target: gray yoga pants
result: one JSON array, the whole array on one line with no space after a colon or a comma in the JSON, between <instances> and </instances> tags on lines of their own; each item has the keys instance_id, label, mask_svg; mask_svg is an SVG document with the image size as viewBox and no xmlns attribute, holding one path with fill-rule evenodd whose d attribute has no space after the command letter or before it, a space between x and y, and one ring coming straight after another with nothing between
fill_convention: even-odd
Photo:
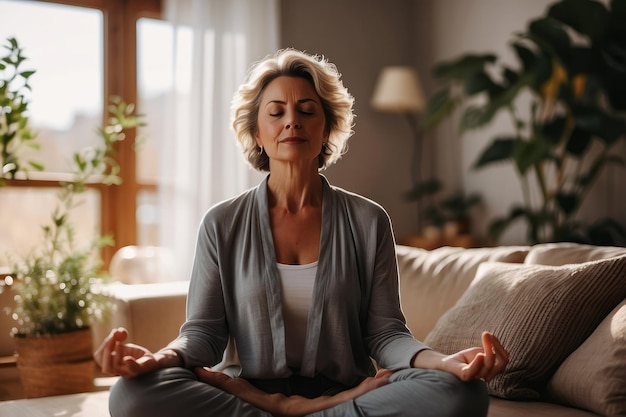
<instances>
[{"instance_id":1,"label":"gray yoga pants","mask_svg":"<svg viewBox=\"0 0 626 417\"><path fill-rule=\"evenodd\" d=\"M439 371L415 369L406 369L394 373L390 378L390 383L353 400L311 415L317 417L399 417L403 416L420 417L486 417L488 406L488 397L485 385L482 381L463 382L451 374ZM193 372L182 368L169 368L132 379L120 378L112 388L110 394L109 406L111 417L271 417L271 415L219 389L198 381Z\"/></svg>"}]
</instances>

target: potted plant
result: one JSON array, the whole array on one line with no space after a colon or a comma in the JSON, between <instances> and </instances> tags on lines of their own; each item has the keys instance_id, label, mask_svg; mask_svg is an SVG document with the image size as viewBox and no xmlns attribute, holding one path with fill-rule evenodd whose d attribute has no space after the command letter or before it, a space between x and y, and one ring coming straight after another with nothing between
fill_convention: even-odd
<instances>
[{"instance_id":1,"label":"potted plant","mask_svg":"<svg viewBox=\"0 0 626 417\"><path fill-rule=\"evenodd\" d=\"M616 144L626 139L626 27L626 11L622 1L612 0L608 6L593 0L561 0L550 6L546 15L530 22L524 32L516 34L510 44L521 65L516 68L509 66L493 54L469 54L435 65L434 76L444 82L444 87L429 100L425 116L426 129L436 126L462 104L466 104L460 120L461 132L484 127L502 110L512 118L513 132L494 138L477 160L475 169L502 162L511 163L520 177L524 201L512 207L508 215L491 221L488 234L495 243L512 223L521 220L527 224L529 242L566 241L621 245L626 244L626 229L613 219L605 218L586 225L575 217L602 170L609 165L624 165L624 158L616 150ZM527 117L518 111L519 104L530 102ZM533 198L534 190L538 190L538 198Z\"/></svg>"},{"instance_id":2,"label":"potted plant","mask_svg":"<svg viewBox=\"0 0 626 417\"><path fill-rule=\"evenodd\" d=\"M30 88L29 79L36 71L23 69L23 64L26 59L20 46L15 38L9 38L3 48L7 50L6 55L0 56L0 167L1 171L0 180L0 187L5 185L7 179L13 179L18 172L25 170L26 166L24 166L18 157L20 149L25 146L38 149L38 145L35 134L28 124L28 100L26 96L27 92ZM41 165L30 160L26 165L38 170L44 169Z\"/></svg>"},{"instance_id":3,"label":"potted plant","mask_svg":"<svg viewBox=\"0 0 626 417\"><path fill-rule=\"evenodd\" d=\"M136 115L132 104L126 104L120 97L111 97L107 124L98 131L102 140L98 145L73 154L71 160L72 167L70 179L59 184L57 204L51 214L50 222L42 226L42 243L23 259L14 261L13 272L0 282L0 291L9 290L14 294L14 304L4 308L16 322L12 332L18 357L18 366L26 396L34 397L92 390L93 386L92 338L89 324L103 317L109 307L108 299L99 292L99 287L105 278L101 272L100 248L113 242L111 236L97 237L86 247L76 244L71 212L80 202L81 194L87 190L90 183L120 184L119 167L114 157L115 144L124 139L126 130L142 125L140 116ZM27 172L29 168L43 170L43 165L31 161L23 162L22 151L26 146L38 150L35 133L29 126L27 93L30 89L29 79L36 71L23 69L26 58L16 39L10 38L4 48L9 52L0 58L0 168L0 187L9 185L19 172Z\"/></svg>"},{"instance_id":4,"label":"potted plant","mask_svg":"<svg viewBox=\"0 0 626 417\"><path fill-rule=\"evenodd\" d=\"M408 201L418 201L422 199L427 200L424 212L427 227L434 227L437 231L450 236L463 235L469 235L471 219L470 212L472 208L482 203L482 196L477 193L466 195L462 192L458 191L449 195L442 196L443 186L440 180L436 178L433 178L423 181L403 196Z\"/></svg>"},{"instance_id":5,"label":"potted plant","mask_svg":"<svg viewBox=\"0 0 626 417\"><path fill-rule=\"evenodd\" d=\"M43 234L40 246L13 267L11 290L15 293L15 307L10 313L17 323L13 331L18 359L18 367L27 398L87 391L93 387L94 366L92 360L92 337L90 325L93 321L102 319L110 306L108 298L99 291L105 278L100 270L102 264L98 249L113 242L111 236L97 237L87 247L80 247L75 241L71 215L73 208L80 204L79 196L87 190L90 181L108 185L120 183L119 167L113 156L115 143L125 138L125 131L142 125L140 117L134 114L134 106L126 103L118 97L112 97L109 109L110 116L105 127L99 129L101 144L74 154L72 159L73 169L71 180L60 183L57 205L52 212L50 222L42 227Z\"/></svg>"}]
</instances>

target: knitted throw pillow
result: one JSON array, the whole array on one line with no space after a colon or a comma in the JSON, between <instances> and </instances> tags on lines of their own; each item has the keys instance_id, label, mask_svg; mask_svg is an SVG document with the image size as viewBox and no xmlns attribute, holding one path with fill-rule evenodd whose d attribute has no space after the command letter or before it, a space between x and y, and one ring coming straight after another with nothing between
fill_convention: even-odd
<instances>
[{"instance_id":1,"label":"knitted throw pillow","mask_svg":"<svg viewBox=\"0 0 626 417\"><path fill-rule=\"evenodd\" d=\"M437 350L450 354L469 347L481 345L481 334L485 329L495 334L510 353L510 360L506 370L487 384L490 394L506 399L525 400L539 399L548 381L558 367L593 331L606 316L626 295L626 255L599 261L559 266L526 265L489 262L481 264L474 280L468 289L455 305L442 316L435 327L426 338L425 343Z\"/></svg>"},{"instance_id":2,"label":"knitted throw pillow","mask_svg":"<svg viewBox=\"0 0 626 417\"><path fill-rule=\"evenodd\" d=\"M626 299L605 318L588 339L565 360L558 369L548 385L548 390L552 398L564 404L588 410L604 416L626 416Z\"/></svg>"}]
</instances>

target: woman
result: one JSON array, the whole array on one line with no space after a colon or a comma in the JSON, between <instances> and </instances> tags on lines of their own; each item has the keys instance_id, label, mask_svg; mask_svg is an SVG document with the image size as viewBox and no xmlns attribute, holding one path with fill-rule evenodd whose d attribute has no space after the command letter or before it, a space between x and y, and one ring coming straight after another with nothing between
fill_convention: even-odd
<instances>
[{"instance_id":1,"label":"woman","mask_svg":"<svg viewBox=\"0 0 626 417\"><path fill-rule=\"evenodd\" d=\"M111 390L110 407L112 416L170 416L174 415L231 416L302 415L331 416L395 415L400 416L485 416L488 400L484 383L505 368L509 355L492 334L484 333L482 346L447 356L434 351L411 337L400 308L394 238L387 213L376 203L330 185L319 172L344 154L353 123L353 99L344 87L335 66L323 59L287 48L255 65L233 100L234 131L251 166L270 173L259 186L209 209L201 224L189 290L186 320L177 339L155 354L139 346L124 343L128 333L123 329L114 329L93 356L105 373L123 376ZM381 369L376 374L371 358Z\"/></svg>"}]
</instances>

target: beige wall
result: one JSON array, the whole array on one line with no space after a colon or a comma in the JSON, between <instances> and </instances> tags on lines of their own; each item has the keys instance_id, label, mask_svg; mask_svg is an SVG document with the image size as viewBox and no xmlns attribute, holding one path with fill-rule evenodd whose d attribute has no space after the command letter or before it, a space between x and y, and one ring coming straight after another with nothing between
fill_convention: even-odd
<instances>
[{"instance_id":1,"label":"beige wall","mask_svg":"<svg viewBox=\"0 0 626 417\"><path fill-rule=\"evenodd\" d=\"M325 55L336 64L344 76L344 83L356 98L357 124L349 153L326 173L333 183L369 197L381 203L391 214L397 237L416 232L415 205L402 201L401 194L410 187L409 173L411 146L411 133L405 120L400 116L375 112L369 105L374 82L380 69L385 65L414 64L420 73L427 94L436 91L429 73L435 62L469 52L494 52L516 63L507 46L511 33L524 28L529 19L541 15L552 1L541 0L282 0L281 12L282 46L290 46ZM497 215L505 215L513 202L522 201L519 183L512 169L507 166L472 171L470 166L495 133L510 132L509 121L501 116L487 129L459 137L454 120L450 120L425 139L437 147L436 165L438 174L449 190L462 189L468 192L480 192L486 200L484 208L476 214L475 227L479 234L484 234L488 220ZM596 187L581 212L587 218L610 215L626 225L626 200L619 180L625 171L615 170ZM507 234L502 243L525 243L523 230L519 227Z\"/></svg>"},{"instance_id":2,"label":"beige wall","mask_svg":"<svg viewBox=\"0 0 626 417\"><path fill-rule=\"evenodd\" d=\"M410 187L409 169L410 165L411 133L409 124L400 116L375 112L369 104L378 72L384 65L411 64L411 58L415 56L413 14L413 4L411 0L282 0L281 17L282 47L292 47L323 55L336 64L343 77L344 84L355 98L356 125L354 135L349 141L350 150L340 161L325 172L331 183L369 197L383 205L390 212L397 236L415 232L415 205L402 201L402 193Z\"/></svg>"}]
</instances>

